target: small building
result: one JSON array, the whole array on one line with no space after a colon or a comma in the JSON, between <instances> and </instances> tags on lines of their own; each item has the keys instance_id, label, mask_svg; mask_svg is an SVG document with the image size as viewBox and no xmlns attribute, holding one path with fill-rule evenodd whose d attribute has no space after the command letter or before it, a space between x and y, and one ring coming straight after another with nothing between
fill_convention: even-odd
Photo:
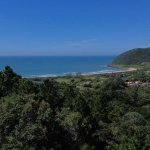
<instances>
[{"instance_id":1,"label":"small building","mask_svg":"<svg viewBox=\"0 0 150 150\"><path fill-rule=\"evenodd\" d=\"M87 82L83 83L83 86L86 87L91 87L91 85L92 87L91 82Z\"/></svg>"}]
</instances>

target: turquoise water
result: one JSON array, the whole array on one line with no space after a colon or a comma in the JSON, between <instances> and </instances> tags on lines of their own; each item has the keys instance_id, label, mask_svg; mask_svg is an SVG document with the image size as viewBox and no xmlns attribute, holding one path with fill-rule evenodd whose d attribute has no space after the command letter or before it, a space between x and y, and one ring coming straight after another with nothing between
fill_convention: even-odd
<instances>
[{"instance_id":1,"label":"turquoise water","mask_svg":"<svg viewBox=\"0 0 150 150\"><path fill-rule=\"evenodd\" d=\"M118 69L107 67L107 63L108 64L117 56L16 56L11 57L1 56L0 59L0 70L3 70L6 65L8 65L18 74L24 77L37 77L56 76L60 76L65 75L68 73L75 74L76 72L80 72L83 74L90 74L94 73L114 71L118 70Z\"/></svg>"}]
</instances>

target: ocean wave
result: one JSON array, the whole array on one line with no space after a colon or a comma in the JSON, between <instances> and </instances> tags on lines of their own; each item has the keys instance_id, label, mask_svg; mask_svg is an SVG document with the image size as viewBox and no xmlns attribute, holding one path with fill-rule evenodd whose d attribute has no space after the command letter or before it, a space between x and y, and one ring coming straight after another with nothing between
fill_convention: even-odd
<instances>
[{"instance_id":1,"label":"ocean wave","mask_svg":"<svg viewBox=\"0 0 150 150\"><path fill-rule=\"evenodd\" d=\"M107 67L107 65L99 65L99 67Z\"/></svg>"},{"instance_id":2,"label":"ocean wave","mask_svg":"<svg viewBox=\"0 0 150 150\"><path fill-rule=\"evenodd\" d=\"M63 75L75 75L79 72L65 72L67 73L63 73Z\"/></svg>"},{"instance_id":3,"label":"ocean wave","mask_svg":"<svg viewBox=\"0 0 150 150\"><path fill-rule=\"evenodd\" d=\"M108 73L114 73L118 71L121 71L121 69L110 69L108 70L104 70L92 72L88 72L81 74L84 75L90 75L95 74Z\"/></svg>"},{"instance_id":4,"label":"ocean wave","mask_svg":"<svg viewBox=\"0 0 150 150\"><path fill-rule=\"evenodd\" d=\"M33 78L44 77L42 78L47 77L52 77L65 76L69 75L74 76L79 72L64 72L66 73L56 74L50 74L36 75L31 75L27 77L24 78ZM83 75L87 75L98 74L108 73L112 73L117 72L123 70L121 69L116 69L112 68L114 69L107 69L98 71L88 72L82 72L84 73L80 72L82 76Z\"/></svg>"},{"instance_id":5,"label":"ocean wave","mask_svg":"<svg viewBox=\"0 0 150 150\"><path fill-rule=\"evenodd\" d=\"M30 77L57 77L59 75L53 74L45 74L41 75L30 75Z\"/></svg>"}]
</instances>

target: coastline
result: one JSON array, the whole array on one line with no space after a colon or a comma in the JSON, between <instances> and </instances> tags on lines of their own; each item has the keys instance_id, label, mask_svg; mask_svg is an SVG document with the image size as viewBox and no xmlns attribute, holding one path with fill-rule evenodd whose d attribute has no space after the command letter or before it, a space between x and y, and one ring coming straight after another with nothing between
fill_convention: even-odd
<instances>
[{"instance_id":1,"label":"coastline","mask_svg":"<svg viewBox=\"0 0 150 150\"><path fill-rule=\"evenodd\" d=\"M102 74L109 74L116 73L127 72L136 71L137 69L132 67L128 67L130 68L127 68L123 70L112 71L104 72L98 72L86 74L81 74L85 76L87 75L91 75Z\"/></svg>"},{"instance_id":2,"label":"coastline","mask_svg":"<svg viewBox=\"0 0 150 150\"><path fill-rule=\"evenodd\" d=\"M82 76L99 75L100 74L108 74L119 73L128 72L135 71L138 69L131 67L127 68L125 68L121 70L108 71L96 72L88 73L84 74L83 72L83 74L81 73ZM54 78L61 77L65 77L68 75L61 75L63 76L55 75L41 75L41 76L27 77L30 78ZM77 75L73 74L70 74L70 76L74 77Z\"/></svg>"}]
</instances>

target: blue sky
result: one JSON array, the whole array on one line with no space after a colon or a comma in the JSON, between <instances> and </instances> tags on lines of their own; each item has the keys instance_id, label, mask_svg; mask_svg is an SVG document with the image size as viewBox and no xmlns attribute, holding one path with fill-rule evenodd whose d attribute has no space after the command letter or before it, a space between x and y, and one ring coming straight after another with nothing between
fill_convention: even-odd
<instances>
[{"instance_id":1,"label":"blue sky","mask_svg":"<svg viewBox=\"0 0 150 150\"><path fill-rule=\"evenodd\" d=\"M117 55L129 49L140 47L150 47L150 18L149 20L150 12L150 0L0 0L0 55L45 55L113 55Z\"/></svg>"}]
</instances>

